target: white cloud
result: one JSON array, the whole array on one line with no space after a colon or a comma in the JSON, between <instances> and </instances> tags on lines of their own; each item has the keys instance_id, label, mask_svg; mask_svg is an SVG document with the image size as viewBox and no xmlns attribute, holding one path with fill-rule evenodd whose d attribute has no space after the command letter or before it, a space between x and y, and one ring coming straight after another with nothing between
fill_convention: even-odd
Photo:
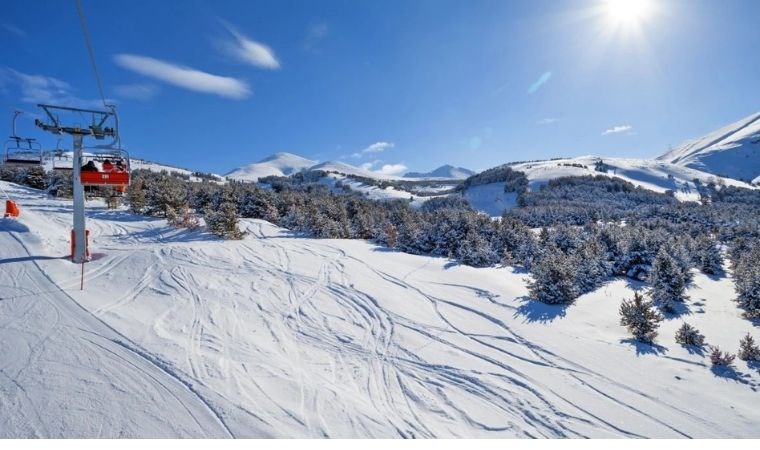
<instances>
[{"instance_id":1,"label":"white cloud","mask_svg":"<svg viewBox=\"0 0 760 450\"><path fill-rule=\"evenodd\" d=\"M23 30L17 26L12 23L6 22L0 22L0 26L1 26L7 31L19 37L23 38L27 37L27 33Z\"/></svg>"},{"instance_id":2,"label":"white cloud","mask_svg":"<svg viewBox=\"0 0 760 450\"><path fill-rule=\"evenodd\" d=\"M625 132L632 130L632 126L628 125L618 125L604 131L602 134L603 135L615 134Z\"/></svg>"},{"instance_id":3,"label":"white cloud","mask_svg":"<svg viewBox=\"0 0 760 450\"><path fill-rule=\"evenodd\" d=\"M329 30L328 25L323 22L319 22L310 25L307 30L306 36L303 43L303 49L307 51L313 50L321 41L327 37Z\"/></svg>"},{"instance_id":4,"label":"white cloud","mask_svg":"<svg viewBox=\"0 0 760 450\"><path fill-rule=\"evenodd\" d=\"M384 151L395 146L395 144L388 142L384 142L380 141L382 142L377 142L372 144L358 152L351 154L350 156L357 159L367 154L373 153L379 153Z\"/></svg>"},{"instance_id":5,"label":"white cloud","mask_svg":"<svg viewBox=\"0 0 760 450\"><path fill-rule=\"evenodd\" d=\"M382 162L383 161L378 159L373 161L369 162L362 163L359 167L365 170L371 171L374 166Z\"/></svg>"},{"instance_id":6,"label":"white cloud","mask_svg":"<svg viewBox=\"0 0 760 450\"><path fill-rule=\"evenodd\" d=\"M378 170L375 172L384 175L397 175L406 171L407 171L408 167L400 163L394 164L385 164Z\"/></svg>"},{"instance_id":7,"label":"white cloud","mask_svg":"<svg viewBox=\"0 0 760 450\"><path fill-rule=\"evenodd\" d=\"M118 54L113 57L115 62L122 67L135 72L173 85L198 92L214 94L224 97L235 99L243 99L249 97L251 92L247 84L242 80L212 74L195 69L144 56L128 54Z\"/></svg>"},{"instance_id":8,"label":"white cloud","mask_svg":"<svg viewBox=\"0 0 760 450\"><path fill-rule=\"evenodd\" d=\"M280 63L271 48L262 43L252 40L241 33L229 23L222 21L222 23L234 38L234 41L226 41L222 43L223 50L233 57L240 61L257 67L274 70L280 68Z\"/></svg>"},{"instance_id":9,"label":"white cloud","mask_svg":"<svg viewBox=\"0 0 760 450\"><path fill-rule=\"evenodd\" d=\"M143 101L151 100L160 90L159 86L152 84L127 84L125 85L117 85L114 87L114 91L118 96Z\"/></svg>"},{"instance_id":10,"label":"white cloud","mask_svg":"<svg viewBox=\"0 0 760 450\"><path fill-rule=\"evenodd\" d=\"M554 123L558 121L558 119L554 118L544 118L538 121L539 126L540 125L546 125Z\"/></svg>"},{"instance_id":11,"label":"white cloud","mask_svg":"<svg viewBox=\"0 0 760 450\"><path fill-rule=\"evenodd\" d=\"M17 87L21 95L20 101L36 104L40 103L47 104L56 104L77 107L91 108L102 107L103 103L101 99L82 99L75 95L74 90L68 83L56 78L38 74L31 75L8 68L0 71L8 87L12 86ZM110 100L106 99L110 104Z\"/></svg>"}]
</instances>

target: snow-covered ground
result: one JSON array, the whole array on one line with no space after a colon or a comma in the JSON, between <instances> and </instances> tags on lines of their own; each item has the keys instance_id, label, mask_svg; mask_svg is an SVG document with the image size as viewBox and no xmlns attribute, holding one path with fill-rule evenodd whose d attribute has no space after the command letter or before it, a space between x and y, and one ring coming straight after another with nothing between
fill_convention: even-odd
<instances>
[{"instance_id":1,"label":"snow-covered ground","mask_svg":"<svg viewBox=\"0 0 760 450\"><path fill-rule=\"evenodd\" d=\"M410 205L414 207L418 207L428 200L436 196L421 196L389 186L384 188L372 185L368 185L349 177L335 173L331 173L327 176L322 178L321 182L334 189L337 182L350 187L352 191L359 192L367 198L374 200L410 200Z\"/></svg>"},{"instance_id":2,"label":"snow-covered ground","mask_svg":"<svg viewBox=\"0 0 760 450\"><path fill-rule=\"evenodd\" d=\"M464 191L463 196L470 204L474 208L494 217L500 216L505 209L510 209L516 206L517 194L513 192L505 192L505 182L491 183L483 185L473 186Z\"/></svg>"},{"instance_id":3,"label":"snow-covered ground","mask_svg":"<svg viewBox=\"0 0 760 450\"><path fill-rule=\"evenodd\" d=\"M657 347L632 343L618 321L618 305L638 286L620 278L578 299L573 307L552 307L529 300L523 274L509 268L478 269L455 265L444 259L395 253L363 241L306 239L256 219L242 222L249 234L243 241L219 241L202 232L169 229L164 220L133 216L123 211L107 211L97 202L87 204L93 261L84 266L85 291L79 291L80 267L60 258L67 253L71 214L70 202L46 199L37 191L0 182L20 204L22 217L0 222L0 437L47 436L88 437L140 436L332 437L465 436L500 437L556 436L759 437L758 369L738 360L733 372L712 371L706 357L675 344L673 334L683 319L669 319L662 325ZM709 342L734 352L742 335L755 329L735 307L730 279L696 275L684 319L701 330Z\"/></svg>"}]
</instances>

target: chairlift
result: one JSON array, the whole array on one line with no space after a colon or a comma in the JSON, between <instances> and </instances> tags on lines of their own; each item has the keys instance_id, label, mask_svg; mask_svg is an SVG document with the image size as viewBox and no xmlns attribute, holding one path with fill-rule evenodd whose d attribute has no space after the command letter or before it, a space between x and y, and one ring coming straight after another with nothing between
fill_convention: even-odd
<instances>
[{"instance_id":1,"label":"chairlift","mask_svg":"<svg viewBox=\"0 0 760 450\"><path fill-rule=\"evenodd\" d=\"M71 151L57 148L48 153L48 159L50 166L52 170L71 171L73 167L73 155Z\"/></svg>"},{"instance_id":2,"label":"chairlift","mask_svg":"<svg viewBox=\"0 0 760 450\"><path fill-rule=\"evenodd\" d=\"M17 136L12 136L6 142L3 163L8 166L38 166L42 165L42 150L40 144L33 139L29 138L24 138Z\"/></svg>"},{"instance_id":3,"label":"chairlift","mask_svg":"<svg viewBox=\"0 0 760 450\"><path fill-rule=\"evenodd\" d=\"M18 136L16 132L16 118L23 113L20 111L14 111L12 122L12 134L4 145L4 151L3 164L10 166L38 166L42 165L42 150L40 145L35 139Z\"/></svg>"},{"instance_id":4,"label":"chairlift","mask_svg":"<svg viewBox=\"0 0 760 450\"><path fill-rule=\"evenodd\" d=\"M81 181L83 186L89 186L112 187L116 191L121 193L125 192L130 182L130 175L131 171L129 153L122 149L117 147L104 146L93 149L84 149L82 159L83 165L81 169Z\"/></svg>"}]
</instances>

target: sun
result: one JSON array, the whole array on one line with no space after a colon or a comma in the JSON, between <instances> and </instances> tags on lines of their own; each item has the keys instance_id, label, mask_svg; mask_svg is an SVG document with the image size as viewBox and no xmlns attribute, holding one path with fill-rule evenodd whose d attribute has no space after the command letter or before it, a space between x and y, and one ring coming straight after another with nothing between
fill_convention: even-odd
<instances>
[{"instance_id":1,"label":"sun","mask_svg":"<svg viewBox=\"0 0 760 450\"><path fill-rule=\"evenodd\" d=\"M654 2L651 0L604 0L604 14L608 24L614 27L624 27L628 28L640 25L650 17L654 11Z\"/></svg>"}]
</instances>

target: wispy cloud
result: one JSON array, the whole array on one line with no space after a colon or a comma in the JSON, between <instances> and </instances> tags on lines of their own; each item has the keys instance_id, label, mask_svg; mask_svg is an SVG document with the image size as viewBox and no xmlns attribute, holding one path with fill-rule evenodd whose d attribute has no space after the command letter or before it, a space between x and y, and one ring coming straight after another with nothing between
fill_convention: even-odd
<instances>
[{"instance_id":1,"label":"wispy cloud","mask_svg":"<svg viewBox=\"0 0 760 450\"><path fill-rule=\"evenodd\" d=\"M122 67L137 73L186 89L204 93L214 94L224 97L235 99L243 99L249 97L251 92L246 82L238 79L211 74L196 69L167 62L149 57L130 54L118 54L113 57L115 62Z\"/></svg>"},{"instance_id":2,"label":"wispy cloud","mask_svg":"<svg viewBox=\"0 0 760 450\"><path fill-rule=\"evenodd\" d=\"M27 37L27 33L23 30L17 26L11 23L7 22L0 22L0 26L8 32L17 36L23 38Z\"/></svg>"},{"instance_id":3,"label":"wispy cloud","mask_svg":"<svg viewBox=\"0 0 760 450\"><path fill-rule=\"evenodd\" d=\"M629 132L632 130L632 126L628 125L618 125L606 130L601 134L603 135L616 134L625 132Z\"/></svg>"},{"instance_id":4,"label":"wispy cloud","mask_svg":"<svg viewBox=\"0 0 760 450\"><path fill-rule=\"evenodd\" d=\"M143 101L151 100L160 90L159 86L152 84L139 84L133 84L117 85L113 88L117 96Z\"/></svg>"},{"instance_id":5,"label":"wispy cloud","mask_svg":"<svg viewBox=\"0 0 760 450\"><path fill-rule=\"evenodd\" d=\"M358 152L351 154L351 158L360 158L367 154L379 153L384 151L395 146L394 143L380 141L372 144Z\"/></svg>"},{"instance_id":6,"label":"wispy cloud","mask_svg":"<svg viewBox=\"0 0 760 450\"><path fill-rule=\"evenodd\" d=\"M384 164L379 168L375 170L375 167L383 161L378 159L377 159L370 162L366 162L359 165L360 168L365 170L374 172L378 174L385 175L397 175L407 171L408 167L402 163L388 164Z\"/></svg>"},{"instance_id":7,"label":"wispy cloud","mask_svg":"<svg viewBox=\"0 0 760 450\"><path fill-rule=\"evenodd\" d=\"M555 118L543 118L536 123L539 125L548 125L554 123L555 123L559 120Z\"/></svg>"},{"instance_id":8,"label":"wispy cloud","mask_svg":"<svg viewBox=\"0 0 760 450\"><path fill-rule=\"evenodd\" d=\"M528 91L529 94L532 94L536 92L546 83L547 83L552 76L552 72L548 71L542 74L536 81L529 86Z\"/></svg>"},{"instance_id":9,"label":"wispy cloud","mask_svg":"<svg viewBox=\"0 0 760 450\"><path fill-rule=\"evenodd\" d=\"M327 37L329 32L329 28L327 24L323 22L318 22L310 25L307 29L306 36L303 43L303 49L307 51L312 51L321 41Z\"/></svg>"},{"instance_id":10,"label":"wispy cloud","mask_svg":"<svg viewBox=\"0 0 760 450\"><path fill-rule=\"evenodd\" d=\"M374 166L382 162L382 160L374 160L374 161L362 163L359 167L365 170L371 171Z\"/></svg>"},{"instance_id":11,"label":"wispy cloud","mask_svg":"<svg viewBox=\"0 0 760 450\"><path fill-rule=\"evenodd\" d=\"M66 82L57 78L43 75L23 73L9 68L4 69L0 69L0 78L4 79L3 84L7 86L6 92L18 91L21 96L19 101L36 104L38 103L55 104L61 104L69 106L90 108L101 107L103 106L101 99L83 99L77 96L74 89Z\"/></svg>"},{"instance_id":12,"label":"wispy cloud","mask_svg":"<svg viewBox=\"0 0 760 450\"><path fill-rule=\"evenodd\" d=\"M257 67L274 70L280 68L280 63L271 48L264 44L253 40L244 35L228 22L222 20L221 22L234 39L231 41L223 41L220 46L227 54L240 61Z\"/></svg>"},{"instance_id":13,"label":"wispy cloud","mask_svg":"<svg viewBox=\"0 0 760 450\"><path fill-rule=\"evenodd\" d=\"M406 171L407 171L408 167L400 162L395 164L385 164L378 170L375 172L384 175L398 175Z\"/></svg>"}]
</instances>

